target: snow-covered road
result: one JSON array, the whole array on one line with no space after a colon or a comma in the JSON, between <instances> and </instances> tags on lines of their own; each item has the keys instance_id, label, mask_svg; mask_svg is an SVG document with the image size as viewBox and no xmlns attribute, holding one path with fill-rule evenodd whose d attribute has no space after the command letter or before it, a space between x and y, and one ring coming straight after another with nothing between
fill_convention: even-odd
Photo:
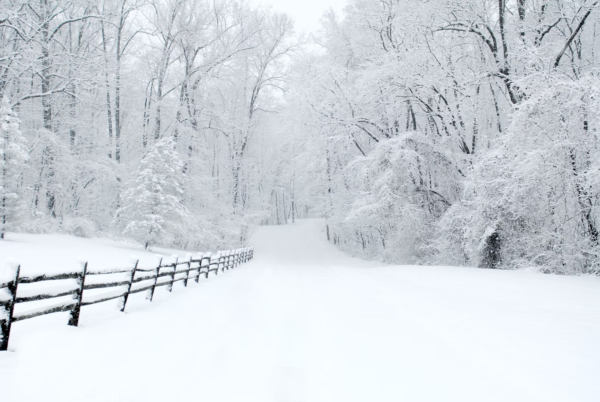
<instances>
[{"instance_id":1,"label":"snow-covered road","mask_svg":"<svg viewBox=\"0 0 600 402\"><path fill-rule=\"evenodd\" d=\"M139 296L130 302L127 314L118 313L111 304L83 308L80 328L67 327L63 313L14 324L10 352L0 354L0 398L1 402L52 401L120 402L183 401L231 402L471 401L600 401L600 278L552 276L520 271L499 271L451 267L382 266L347 257L325 241L321 222L310 220L287 226L260 228L254 236L255 260L237 269L183 289L158 292L152 305Z\"/></svg>"}]
</instances>

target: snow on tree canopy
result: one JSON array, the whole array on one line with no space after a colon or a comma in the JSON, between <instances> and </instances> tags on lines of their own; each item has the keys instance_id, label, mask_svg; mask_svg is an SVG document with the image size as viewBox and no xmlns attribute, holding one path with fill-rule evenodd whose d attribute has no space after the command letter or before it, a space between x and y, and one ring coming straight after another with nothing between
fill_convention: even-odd
<instances>
[{"instance_id":1,"label":"snow on tree canopy","mask_svg":"<svg viewBox=\"0 0 600 402\"><path fill-rule=\"evenodd\" d=\"M27 169L19 169L18 122L7 100L2 104L2 134L10 138L10 151L2 137L1 230L103 236L110 230L139 241L190 250L226 249L245 245L255 225L286 224L305 218L325 218L324 237L347 252L387 262L477 266L491 268L535 267L539 270L567 274L600 274L600 195L598 95L600 0L525 1L437 0L370 1L347 0L344 11L323 13L315 38L318 50L294 30L293 19L251 3L230 0L109 1L92 12L83 1L0 2L1 96L11 98L29 144ZM158 140L171 136L173 148Z\"/></svg>"}]
</instances>

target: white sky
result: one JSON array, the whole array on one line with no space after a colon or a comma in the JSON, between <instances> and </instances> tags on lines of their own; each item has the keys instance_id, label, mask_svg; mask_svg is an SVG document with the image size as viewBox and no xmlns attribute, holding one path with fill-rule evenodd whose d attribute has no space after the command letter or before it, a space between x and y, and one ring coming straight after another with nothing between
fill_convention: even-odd
<instances>
[{"instance_id":1,"label":"white sky","mask_svg":"<svg viewBox=\"0 0 600 402\"><path fill-rule=\"evenodd\" d=\"M332 7L337 12L341 12L347 0L254 0L255 4L272 5L275 12L283 12L291 16L295 23L295 29L297 34L303 31L307 33L316 31L319 27L319 21L324 11Z\"/></svg>"}]
</instances>

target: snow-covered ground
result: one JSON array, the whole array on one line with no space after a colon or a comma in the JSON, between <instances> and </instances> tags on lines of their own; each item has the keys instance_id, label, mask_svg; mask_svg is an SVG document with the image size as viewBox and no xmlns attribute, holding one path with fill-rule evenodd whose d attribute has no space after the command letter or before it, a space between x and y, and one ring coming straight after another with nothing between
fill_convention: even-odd
<instances>
[{"instance_id":1,"label":"snow-covered ground","mask_svg":"<svg viewBox=\"0 0 600 402\"><path fill-rule=\"evenodd\" d=\"M140 259L139 267L156 267L156 257L170 258L174 255L185 257L187 253L183 251L152 247L148 250L144 250L142 245L132 242L103 239L88 239L67 235L38 235L9 233L5 240L0 241L0 279L5 279L7 267L15 263L21 264L21 272L23 276L44 273L57 273L78 271L80 262L87 261L90 270L102 270L112 268L132 268L134 259Z\"/></svg>"},{"instance_id":2,"label":"snow-covered ground","mask_svg":"<svg viewBox=\"0 0 600 402\"><path fill-rule=\"evenodd\" d=\"M125 314L115 311L116 301L83 308L79 328L68 327L66 312L14 323L9 352L0 353L0 400L4 402L51 401L121 402L148 401L266 402L435 401L545 401L600 401L600 278L552 276L522 271L500 271L452 267L383 266L347 257L325 241L321 221L303 221L294 225L259 228L251 242L255 247L255 260L232 271L188 286L177 285L172 294L160 288L151 304L141 295L132 296ZM28 249L21 244L2 243L1 253ZM117 253L116 248L107 243L100 253ZM60 248L60 240L46 248Z\"/></svg>"}]
</instances>

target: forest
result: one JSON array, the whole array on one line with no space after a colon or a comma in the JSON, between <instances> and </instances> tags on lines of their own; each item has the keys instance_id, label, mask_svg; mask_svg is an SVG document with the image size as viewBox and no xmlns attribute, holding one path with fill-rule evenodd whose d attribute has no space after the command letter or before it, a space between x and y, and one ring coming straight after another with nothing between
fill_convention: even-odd
<instances>
[{"instance_id":1,"label":"forest","mask_svg":"<svg viewBox=\"0 0 600 402\"><path fill-rule=\"evenodd\" d=\"M148 247L159 245L194 250L244 245L255 225L286 224L302 218L324 218L326 239L351 255L392 263L472 266L503 269L529 268L555 274L600 274L599 214L600 190L600 0L348 0L343 13L325 12L319 32L296 32L291 17L243 0L1 0L0 7L0 238L7 232L52 233L131 239Z\"/></svg>"}]
</instances>

